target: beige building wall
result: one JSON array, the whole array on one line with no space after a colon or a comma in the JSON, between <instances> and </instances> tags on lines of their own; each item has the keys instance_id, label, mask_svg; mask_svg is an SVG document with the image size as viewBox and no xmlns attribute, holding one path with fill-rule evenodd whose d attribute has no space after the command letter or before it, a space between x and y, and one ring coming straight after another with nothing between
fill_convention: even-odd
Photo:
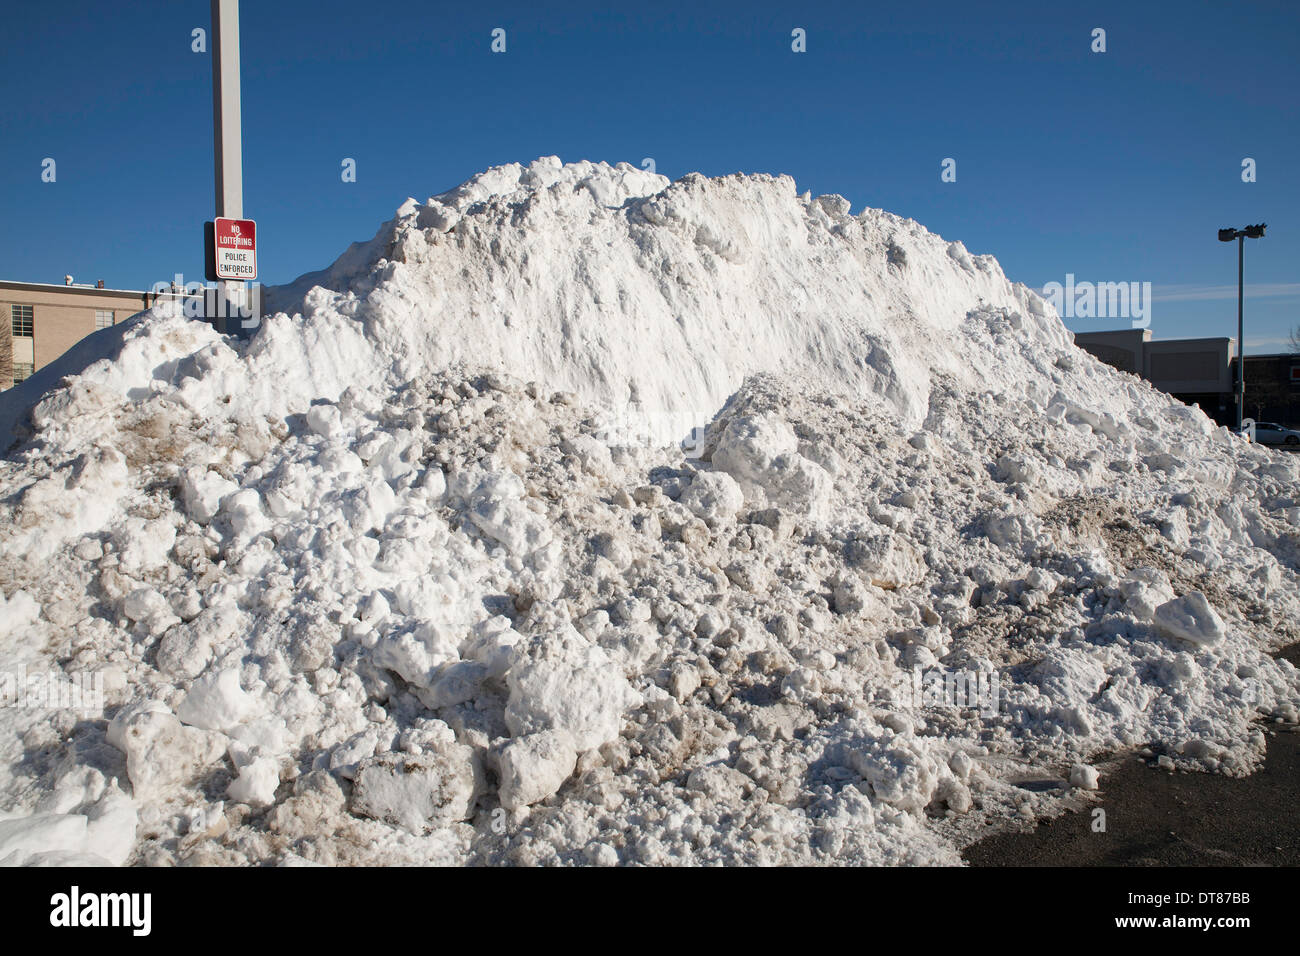
<instances>
[{"instance_id":1,"label":"beige building wall","mask_svg":"<svg viewBox=\"0 0 1300 956\"><path fill-rule=\"evenodd\" d=\"M4 330L0 329L0 390L4 389L12 380L13 373L12 350L12 337Z\"/></svg>"},{"instance_id":2,"label":"beige building wall","mask_svg":"<svg viewBox=\"0 0 1300 956\"><path fill-rule=\"evenodd\" d=\"M15 364L31 364L40 369L56 359L83 338L96 330L96 311L113 312L113 324L119 323L147 307L152 298L149 293L126 290L113 290L0 281L0 319L4 324L0 329L0 389L12 386ZM32 306L33 334L31 338L13 336L12 315L14 305Z\"/></svg>"}]
</instances>

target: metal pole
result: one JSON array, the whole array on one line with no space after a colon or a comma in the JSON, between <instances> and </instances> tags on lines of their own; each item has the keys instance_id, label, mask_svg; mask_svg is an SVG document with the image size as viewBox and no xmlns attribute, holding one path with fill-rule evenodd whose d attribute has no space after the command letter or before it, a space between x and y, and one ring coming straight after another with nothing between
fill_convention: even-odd
<instances>
[{"instance_id":1,"label":"metal pole","mask_svg":"<svg viewBox=\"0 0 1300 956\"><path fill-rule=\"evenodd\" d=\"M1239 253L1238 314L1238 373L1237 430L1240 435L1243 424L1244 414L1245 385L1244 374L1244 315L1243 311L1244 289L1244 236L1238 235Z\"/></svg>"},{"instance_id":2,"label":"metal pole","mask_svg":"<svg viewBox=\"0 0 1300 956\"><path fill-rule=\"evenodd\" d=\"M238 0L211 0L213 44L213 98L216 216L224 218L243 219L242 198L242 130L240 82L239 13ZM224 303L242 303L243 282L226 280L218 283ZM226 332L229 307L223 304L218 322L218 330Z\"/></svg>"}]
</instances>

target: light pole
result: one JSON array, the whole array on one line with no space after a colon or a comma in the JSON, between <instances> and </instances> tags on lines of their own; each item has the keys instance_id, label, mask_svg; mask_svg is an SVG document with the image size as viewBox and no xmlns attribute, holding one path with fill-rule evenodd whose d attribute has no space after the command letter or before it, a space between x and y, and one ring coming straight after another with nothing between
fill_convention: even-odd
<instances>
[{"instance_id":1,"label":"light pole","mask_svg":"<svg viewBox=\"0 0 1300 956\"><path fill-rule=\"evenodd\" d=\"M1260 238L1265 235L1266 223L1248 226L1243 229L1227 228L1218 230L1219 241L1226 242L1238 240L1238 337L1237 394L1237 431L1240 435L1243 425L1245 389L1244 369L1244 238Z\"/></svg>"},{"instance_id":2,"label":"light pole","mask_svg":"<svg viewBox=\"0 0 1300 956\"><path fill-rule=\"evenodd\" d=\"M242 128L240 78L239 0L211 0L210 4L214 39L212 59L215 179L215 204L217 217L242 220ZM222 280L217 283L220 291L215 322L219 331L229 331L229 320L233 305L243 306L244 285L242 281Z\"/></svg>"}]
</instances>

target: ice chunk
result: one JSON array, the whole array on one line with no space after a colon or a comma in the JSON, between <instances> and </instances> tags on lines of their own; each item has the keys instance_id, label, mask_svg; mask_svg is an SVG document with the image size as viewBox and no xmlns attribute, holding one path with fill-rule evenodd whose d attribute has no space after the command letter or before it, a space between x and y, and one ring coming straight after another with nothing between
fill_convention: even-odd
<instances>
[{"instance_id":1,"label":"ice chunk","mask_svg":"<svg viewBox=\"0 0 1300 956\"><path fill-rule=\"evenodd\" d=\"M572 737L564 730L548 730L513 738L503 748L498 758L500 782L499 798L503 807L513 810L535 803L556 792L573 772L577 757Z\"/></svg>"},{"instance_id":2,"label":"ice chunk","mask_svg":"<svg viewBox=\"0 0 1300 956\"><path fill-rule=\"evenodd\" d=\"M1070 771L1069 782L1071 786L1086 790L1096 790L1098 786L1099 774L1097 768L1084 764L1075 764Z\"/></svg>"},{"instance_id":3,"label":"ice chunk","mask_svg":"<svg viewBox=\"0 0 1300 956\"><path fill-rule=\"evenodd\" d=\"M381 754L362 761L354 778L351 806L352 812L403 828L414 834L423 834L444 825L469 818L481 788L481 777L472 748L452 743L417 755L396 753Z\"/></svg>"},{"instance_id":4,"label":"ice chunk","mask_svg":"<svg viewBox=\"0 0 1300 956\"><path fill-rule=\"evenodd\" d=\"M516 646L514 660L507 676L509 695L505 720L513 736L519 736L550 730L567 731L579 752L595 748L618 736L624 711L640 702L640 696L628 683L624 675L602 648L588 642L571 625L564 623L554 630L537 636Z\"/></svg>"},{"instance_id":5,"label":"ice chunk","mask_svg":"<svg viewBox=\"0 0 1300 956\"><path fill-rule=\"evenodd\" d=\"M222 499L238 490L238 485L215 472L204 468L187 468L181 473L180 482L181 496L187 512L193 519L201 524L208 524L219 512Z\"/></svg>"},{"instance_id":6,"label":"ice chunk","mask_svg":"<svg viewBox=\"0 0 1300 956\"><path fill-rule=\"evenodd\" d=\"M717 471L704 471L696 474L691 483L678 499L680 503L712 527L716 527L732 520L744 504L744 496L737 482L728 473Z\"/></svg>"},{"instance_id":7,"label":"ice chunk","mask_svg":"<svg viewBox=\"0 0 1300 956\"><path fill-rule=\"evenodd\" d=\"M1154 615L1154 624L1158 633L1164 636L1181 640L1200 646L1208 646L1216 643L1226 636L1226 628L1222 620L1201 591L1193 591L1181 597L1166 602L1157 608Z\"/></svg>"},{"instance_id":8,"label":"ice chunk","mask_svg":"<svg viewBox=\"0 0 1300 956\"><path fill-rule=\"evenodd\" d=\"M280 781L278 763L273 757L256 757L240 769L238 776L230 784L227 789L228 798L236 803L242 803L257 807L266 806L274 802L274 795Z\"/></svg>"},{"instance_id":9,"label":"ice chunk","mask_svg":"<svg viewBox=\"0 0 1300 956\"><path fill-rule=\"evenodd\" d=\"M256 708L254 700L241 688L238 669L228 668L196 681L178 708L177 716L184 724L209 730L228 731L253 716Z\"/></svg>"},{"instance_id":10,"label":"ice chunk","mask_svg":"<svg viewBox=\"0 0 1300 956\"><path fill-rule=\"evenodd\" d=\"M313 406L307 411L306 419L308 427L312 433L328 438L341 434L343 428L338 407L332 405L322 404Z\"/></svg>"},{"instance_id":11,"label":"ice chunk","mask_svg":"<svg viewBox=\"0 0 1300 956\"><path fill-rule=\"evenodd\" d=\"M798 440L788 424L772 414L734 417L728 424L712 454L713 467L734 477L744 494L747 503L760 508L769 504L785 510L815 518L824 517L829 503L833 484L830 475L821 467L798 453Z\"/></svg>"},{"instance_id":12,"label":"ice chunk","mask_svg":"<svg viewBox=\"0 0 1300 956\"><path fill-rule=\"evenodd\" d=\"M117 738L127 758L127 770L136 800L149 800L166 795L172 789L191 780L203 770L220 759L226 748L223 735L184 725L174 716L162 710L144 710L133 715L121 727Z\"/></svg>"}]
</instances>

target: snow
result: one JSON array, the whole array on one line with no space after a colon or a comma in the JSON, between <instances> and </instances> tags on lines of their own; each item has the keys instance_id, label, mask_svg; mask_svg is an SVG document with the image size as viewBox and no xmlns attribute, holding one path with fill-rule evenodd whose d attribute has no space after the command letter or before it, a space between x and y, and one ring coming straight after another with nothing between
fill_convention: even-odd
<instances>
[{"instance_id":1,"label":"snow","mask_svg":"<svg viewBox=\"0 0 1300 956\"><path fill-rule=\"evenodd\" d=\"M789 425L775 416L740 416L733 418L713 449L711 457L713 466L723 473L733 476L744 493L745 502L756 508L775 506L792 513L801 513L813 518L824 518L831 491L831 479L824 468L798 454L798 440Z\"/></svg>"},{"instance_id":2,"label":"snow","mask_svg":"<svg viewBox=\"0 0 1300 956\"><path fill-rule=\"evenodd\" d=\"M361 762L355 776L351 803L353 811L364 816L402 827L415 834L421 834L445 824L467 819L471 816L481 785L477 759L471 748L450 741L437 748L416 754L387 753L370 757Z\"/></svg>"},{"instance_id":3,"label":"snow","mask_svg":"<svg viewBox=\"0 0 1300 956\"><path fill-rule=\"evenodd\" d=\"M556 793L573 772L578 756L576 745L570 734L561 728L514 736L502 749L498 757L500 780L499 798L502 807L508 810L518 810Z\"/></svg>"},{"instance_id":4,"label":"snow","mask_svg":"<svg viewBox=\"0 0 1300 956\"><path fill-rule=\"evenodd\" d=\"M184 724L209 730L229 732L247 720L255 709L255 704L240 686L240 675L236 669L226 669L209 674L193 682L178 709L177 716Z\"/></svg>"},{"instance_id":5,"label":"snow","mask_svg":"<svg viewBox=\"0 0 1300 956\"><path fill-rule=\"evenodd\" d=\"M1070 771L1069 781L1070 785L1085 790L1097 790L1099 783L1099 771L1094 767L1084 764L1075 764Z\"/></svg>"},{"instance_id":6,"label":"snow","mask_svg":"<svg viewBox=\"0 0 1300 956\"><path fill-rule=\"evenodd\" d=\"M280 782L278 763L275 759L267 757L256 757L240 768L237 777L231 783L227 790L228 797L234 802L256 807L266 806L273 803L276 790Z\"/></svg>"},{"instance_id":7,"label":"snow","mask_svg":"<svg viewBox=\"0 0 1300 956\"><path fill-rule=\"evenodd\" d=\"M147 710L132 717L121 730L121 749L125 757L126 773L131 783L133 795L138 801L165 795L170 791L189 782L220 759L225 749L225 740L221 735L185 726L172 714L159 710Z\"/></svg>"},{"instance_id":8,"label":"snow","mask_svg":"<svg viewBox=\"0 0 1300 956\"><path fill-rule=\"evenodd\" d=\"M21 637L25 629L37 621L41 613L41 607L38 601L28 592L21 590L14 590L6 600L4 593L0 590L0 638L7 638L12 635Z\"/></svg>"},{"instance_id":9,"label":"snow","mask_svg":"<svg viewBox=\"0 0 1300 956\"><path fill-rule=\"evenodd\" d=\"M1155 609L1153 619L1158 632L1167 636L1202 646L1212 645L1226 636L1225 625L1202 592L1196 591L1179 598L1168 601Z\"/></svg>"},{"instance_id":10,"label":"snow","mask_svg":"<svg viewBox=\"0 0 1300 956\"><path fill-rule=\"evenodd\" d=\"M189 515L201 524L208 524L220 511L222 499L238 490L238 486L216 472L202 468L189 468L181 475L180 488L183 503Z\"/></svg>"},{"instance_id":11,"label":"snow","mask_svg":"<svg viewBox=\"0 0 1300 956\"><path fill-rule=\"evenodd\" d=\"M1016 786L1023 779L1065 779L1084 796L1097 788L1096 755L1146 747L1169 767L1243 775L1259 767L1265 747L1258 720L1297 720L1300 674L1271 653L1297 639L1300 481L1296 458L1240 442L1199 413L1077 350L1050 305L982 257L892 214L799 194L788 177L662 178L636 169L548 159L494 168L439 198L414 201L327 269L266 293L275 310L249 342L224 337L162 305L79 345L52 373L0 396L0 427L17 441L0 464L0 641L6 669L105 675L102 715L31 706L0 707L0 859L14 863L96 858L115 863L744 863L947 864L992 821L1052 814L1060 797Z\"/></svg>"}]
</instances>

